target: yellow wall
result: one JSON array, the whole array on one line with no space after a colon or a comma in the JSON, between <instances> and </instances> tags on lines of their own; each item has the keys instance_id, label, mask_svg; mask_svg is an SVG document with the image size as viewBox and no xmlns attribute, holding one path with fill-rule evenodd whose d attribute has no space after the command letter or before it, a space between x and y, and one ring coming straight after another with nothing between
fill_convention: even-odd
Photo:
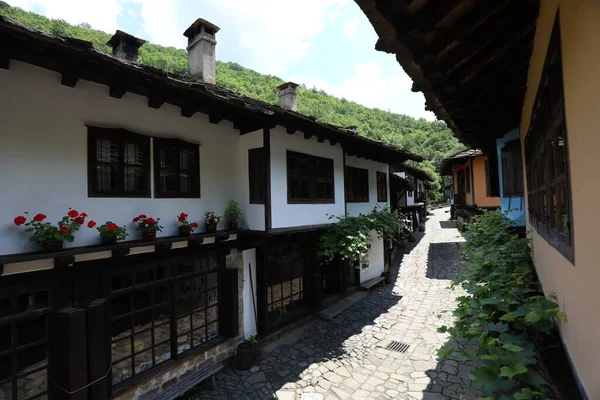
<instances>
[{"instance_id":1,"label":"yellow wall","mask_svg":"<svg viewBox=\"0 0 600 400\"><path fill-rule=\"evenodd\" d=\"M475 204L478 207L500 207L500 197L487 197L485 165L486 156L480 156L473 159L469 159L465 164L453 166L454 189L456 194L458 191L458 172L465 169L469 166L472 170L473 178L469 176L466 177L469 181L472 190L466 193L466 204L471 205ZM473 189L475 192L475 202L473 202Z\"/></svg>"},{"instance_id":2,"label":"yellow wall","mask_svg":"<svg viewBox=\"0 0 600 400\"><path fill-rule=\"evenodd\" d=\"M600 224L600 187L596 173L600 167L600 135L598 131L600 80L600 3L596 0L543 0L537 28L520 128L522 143L528 129L532 107L539 83L549 40L557 9L560 2L560 16L566 121L570 163L571 191L573 214L572 226L575 257L574 264L568 261L537 234L533 232L533 258L545 293L556 293L562 310L567 314L568 321L561 324L561 332L575 367L590 399L600 399L600 345L598 341L600 325L600 297L598 293L600 274L598 231Z\"/></svg>"}]
</instances>

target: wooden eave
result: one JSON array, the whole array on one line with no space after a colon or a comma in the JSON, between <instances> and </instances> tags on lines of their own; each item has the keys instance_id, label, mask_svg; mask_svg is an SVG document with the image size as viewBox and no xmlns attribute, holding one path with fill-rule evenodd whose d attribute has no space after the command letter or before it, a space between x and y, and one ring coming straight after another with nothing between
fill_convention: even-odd
<instances>
[{"instance_id":1,"label":"wooden eave","mask_svg":"<svg viewBox=\"0 0 600 400\"><path fill-rule=\"evenodd\" d=\"M110 97L121 98L128 92L148 98L148 106L156 109L167 103L180 107L182 116L188 118L199 112L208 115L210 123L218 123L223 120L231 121L241 135L263 129L272 129L278 125L285 127L288 133L302 132L307 140L316 135L319 142L329 141L331 145L340 144L349 154L386 163L403 162L407 160L422 161L422 157L358 135L343 127L319 122L314 118L236 93L225 88L199 81L187 75L171 73L149 66L123 60L101 52L94 48L90 42L48 34L28 27L4 16L0 16L0 68L9 69L11 59L38 66L62 74L61 84L74 88L80 79L109 86Z\"/></svg>"},{"instance_id":2,"label":"wooden eave","mask_svg":"<svg viewBox=\"0 0 600 400\"><path fill-rule=\"evenodd\" d=\"M413 91L422 91L426 100L426 109L433 111L439 119L444 120L462 142L474 148L480 148L487 152L492 150L494 140L519 126L539 8L539 0L499 0L494 2L471 0L355 0L374 26L379 38L375 49L395 54L400 64L413 81Z\"/></svg>"}]
</instances>

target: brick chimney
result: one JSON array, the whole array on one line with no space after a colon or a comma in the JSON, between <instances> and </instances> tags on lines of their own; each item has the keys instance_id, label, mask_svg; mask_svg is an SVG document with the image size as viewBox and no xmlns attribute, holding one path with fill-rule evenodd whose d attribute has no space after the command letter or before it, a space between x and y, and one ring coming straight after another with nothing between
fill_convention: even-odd
<instances>
[{"instance_id":1,"label":"brick chimney","mask_svg":"<svg viewBox=\"0 0 600 400\"><path fill-rule=\"evenodd\" d=\"M216 84L216 54L215 56L216 43L215 36L220 28L213 24L203 19L199 18L183 33L188 39L188 73L192 76L197 78L207 83Z\"/></svg>"},{"instance_id":2,"label":"brick chimney","mask_svg":"<svg viewBox=\"0 0 600 400\"><path fill-rule=\"evenodd\" d=\"M279 104L282 108L294 111L297 111L297 90L298 84L291 82L287 82L277 87L279 90Z\"/></svg>"},{"instance_id":3,"label":"brick chimney","mask_svg":"<svg viewBox=\"0 0 600 400\"><path fill-rule=\"evenodd\" d=\"M113 55L121 59L134 62L138 62L139 49L146 41L126 33L118 29L106 44L112 48Z\"/></svg>"}]
</instances>

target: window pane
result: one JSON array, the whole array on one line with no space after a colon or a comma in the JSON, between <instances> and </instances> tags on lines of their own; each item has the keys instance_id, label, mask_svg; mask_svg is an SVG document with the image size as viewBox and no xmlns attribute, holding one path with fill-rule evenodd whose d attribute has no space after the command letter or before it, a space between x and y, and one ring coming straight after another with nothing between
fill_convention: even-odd
<instances>
[{"instance_id":1,"label":"window pane","mask_svg":"<svg viewBox=\"0 0 600 400\"><path fill-rule=\"evenodd\" d=\"M124 192L142 192L146 190L146 180L144 171L144 167L125 167L124 172L125 177L124 188Z\"/></svg>"},{"instance_id":2,"label":"window pane","mask_svg":"<svg viewBox=\"0 0 600 400\"><path fill-rule=\"evenodd\" d=\"M96 165L96 185L95 189L100 192L115 191L120 191L121 189L119 186L119 170L118 166Z\"/></svg>"},{"instance_id":3,"label":"window pane","mask_svg":"<svg viewBox=\"0 0 600 400\"><path fill-rule=\"evenodd\" d=\"M119 160L119 145L117 141L111 141L110 139L98 138L96 141L96 156L97 162L101 163L105 163L118 164Z\"/></svg>"}]
</instances>

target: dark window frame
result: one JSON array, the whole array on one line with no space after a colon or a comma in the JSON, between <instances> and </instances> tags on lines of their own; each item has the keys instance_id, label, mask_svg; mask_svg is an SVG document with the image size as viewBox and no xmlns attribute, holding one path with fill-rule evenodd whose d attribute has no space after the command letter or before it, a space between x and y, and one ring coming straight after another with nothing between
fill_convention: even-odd
<instances>
[{"instance_id":1,"label":"dark window frame","mask_svg":"<svg viewBox=\"0 0 600 400\"><path fill-rule=\"evenodd\" d=\"M522 158L520 144L520 140L517 139L507 142L501 150L502 174L503 180L503 197L514 197L523 196L524 192L524 181L522 163Z\"/></svg>"},{"instance_id":2,"label":"dark window frame","mask_svg":"<svg viewBox=\"0 0 600 400\"><path fill-rule=\"evenodd\" d=\"M368 203L370 199L369 170L367 169L350 166L345 166L345 185L346 203Z\"/></svg>"},{"instance_id":3,"label":"dark window frame","mask_svg":"<svg viewBox=\"0 0 600 400\"><path fill-rule=\"evenodd\" d=\"M287 194L288 200L288 204L335 204L335 175L334 160L327 158L310 155L293 151L287 150L286 157ZM293 197L293 186L298 183L293 181L305 181L308 196L302 197ZM298 174L291 174L292 162L300 162L305 164L304 170ZM319 197L318 190L318 185L330 185L329 189L332 196Z\"/></svg>"},{"instance_id":4,"label":"dark window frame","mask_svg":"<svg viewBox=\"0 0 600 400\"><path fill-rule=\"evenodd\" d=\"M378 171L376 172L377 184L377 202L388 202L388 175L386 172Z\"/></svg>"},{"instance_id":5,"label":"dark window frame","mask_svg":"<svg viewBox=\"0 0 600 400\"><path fill-rule=\"evenodd\" d=\"M265 204L266 192L266 165L265 150L264 146L259 148L248 149L248 167L249 201L250 204Z\"/></svg>"},{"instance_id":6,"label":"dark window frame","mask_svg":"<svg viewBox=\"0 0 600 400\"><path fill-rule=\"evenodd\" d=\"M154 187L155 191L154 198L192 198L197 199L201 198L200 156L200 151L199 144L190 143L180 139L166 138L153 138L154 166ZM182 175L181 161L182 151L191 151L193 159L191 168L185 169L190 175L190 179L191 191L181 191L181 184ZM179 155L179 165L174 168L163 168L161 165L161 151L163 146L174 146ZM178 190L172 191L163 191L161 187L161 172L170 171L174 173L179 186Z\"/></svg>"},{"instance_id":7,"label":"dark window frame","mask_svg":"<svg viewBox=\"0 0 600 400\"><path fill-rule=\"evenodd\" d=\"M471 169L470 165L468 165L464 168L465 174L465 193L471 193L472 188L471 187Z\"/></svg>"},{"instance_id":8,"label":"dark window frame","mask_svg":"<svg viewBox=\"0 0 600 400\"><path fill-rule=\"evenodd\" d=\"M150 136L141 135L121 128L104 128L92 126L88 126L88 197L136 198L151 198L151 177ZM103 138L117 144L119 152L116 166L118 170L117 185L120 186L120 190L110 191L104 191L96 189L98 185L97 174L97 166L104 164L98 161L97 156L97 140ZM143 168L143 177L145 189L141 191L125 191L125 169L127 166L125 163L125 149L126 143L130 143L138 145L143 154L142 166L137 168Z\"/></svg>"},{"instance_id":9,"label":"dark window frame","mask_svg":"<svg viewBox=\"0 0 600 400\"><path fill-rule=\"evenodd\" d=\"M484 163L485 172L486 190L486 197L492 197L491 194L490 176L489 167L489 160L485 158Z\"/></svg>"},{"instance_id":10,"label":"dark window frame","mask_svg":"<svg viewBox=\"0 0 600 400\"><path fill-rule=\"evenodd\" d=\"M549 44L543 69L532 111L531 119L525 141L525 152L529 219L532 226L541 237L572 263L574 263L574 243L572 221L572 203L567 126L565 114L559 16L557 13Z\"/></svg>"}]
</instances>

